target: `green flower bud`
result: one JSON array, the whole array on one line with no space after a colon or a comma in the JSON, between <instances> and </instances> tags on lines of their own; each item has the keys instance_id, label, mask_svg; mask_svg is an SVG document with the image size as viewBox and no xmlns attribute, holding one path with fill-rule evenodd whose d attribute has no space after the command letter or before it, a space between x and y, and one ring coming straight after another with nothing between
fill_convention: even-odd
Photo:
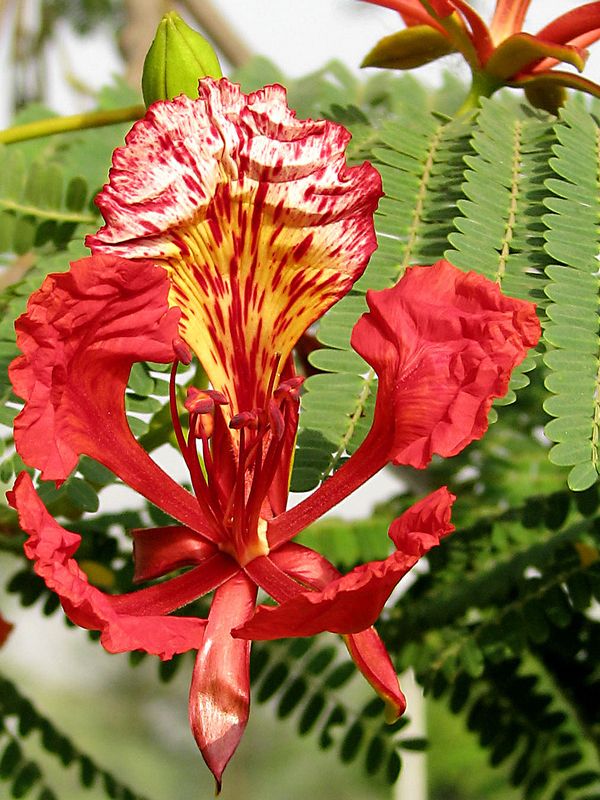
<instances>
[{"instance_id":1,"label":"green flower bud","mask_svg":"<svg viewBox=\"0 0 600 800\"><path fill-rule=\"evenodd\" d=\"M198 97L198 80L207 76L218 78L223 76L216 53L209 42L195 30L188 26L176 12L169 12L163 18L159 25L154 39L145 59L142 78L142 89L144 100L147 106L158 100L171 99L183 93L192 99Z\"/></svg>"}]
</instances>

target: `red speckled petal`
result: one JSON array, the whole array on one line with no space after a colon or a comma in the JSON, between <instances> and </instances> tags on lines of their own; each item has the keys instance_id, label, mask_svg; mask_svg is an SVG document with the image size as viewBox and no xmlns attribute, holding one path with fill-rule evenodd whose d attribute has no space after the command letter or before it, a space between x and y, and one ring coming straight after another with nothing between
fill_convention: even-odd
<instances>
[{"instance_id":1,"label":"red speckled petal","mask_svg":"<svg viewBox=\"0 0 600 800\"><path fill-rule=\"evenodd\" d=\"M166 267L171 283L169 302L181 309L180 333L202 362L213 386L228 395L230 415L265 405L265 393L274 370L279 373L300 335L353 285L362 272L376 244L372 217L382 189L378 173L368 164L347 168L343 152L350 136L343 127L328 121L297 120L287 106L284 88L275 85L246 96L233 83L203 79L198 100L182 97L154 104L128 135L125 146L115 152L109 181L96 200L107 224L86 242L95 251L151 260Z\"/></svg>"},{"instance_id":2,"label":"red speckled petal","mask_svg":"<svg viewBox=\"0 0 600 800\"><path fill-rule=\"evenodd\" d=\"M360 632L368 628L375 622L390 594L399 581L416 563L423 554L439 543L440 538L454 530L450 517L454 496L444 487L416 504L392 524L389 534L398 549L384 561L377 561L358 566L346 575L332 581L321 590L304 592L276 606L260 606L251 620L234 631L234 636L262 640L299 636L311 636L324 631L344 634Z\"/></svg>"},{"instance_id":3,"label":"red speckled petal","mask_svg":"<svg viewBox=\"0 0 600 800\"><path fill-rule=\"evenodd\" d=\"M80 536L64 529L50 516L39 498L27 473L21 473L13 490L7 494L10 504L18 510L21 527L30 536L25 545L25 554L35 562L34 570L45 582L47 586L58 594L66 613L75 624L85 628L101 631L101 644L112 653L141 650L167 660L177 653L199 648L202 643L206 621L194 618L157 616L151 613L132 614L123 612L116 607L119 597L107 595L91 585L73 557L81 540Z\"/></svg>"},{"instance_id":4,"label":"red speckled petal","mask_svg":"<svg viewBox=\"0 0 600 800\"><path fill-rule=\"evenodd\" d=\"M105 465L132 487L179 520L209 536L210 529L195 499L166 475L138 444L130 431L125 412L124 395L132 364L141 361L170 362L174 357L172 341L177 334L178 310L168 308L167 299L169 284L164 271L148 262L131 262L112 256L100 255L74 262L68 272L48 276L39 290L30 297L26 312L16 321L17 343L23 354L12 362L9 372L15 393L25 400L25 406L14 422L16 449L27 464L41 470L43 479L61 481L74 469L81 454L86 454Z\"/></svg>"},{"instance_id":5,"label":"red speckled petal","mask_svg":"<svg viewBox=\"0 0 600 800\"><path fill-rule=\"evenodd\" d=\"M352 345L376 370L379 380L374 424L368 438L371 448L374 440L389 440L389 461L424 468L434 453L447 457L457 454L472 441L481 437L487 428L487 416L493 399L506 393L512 369L524 359L528 349L536 345L540 334L540 326L532 303L504 296L498 286L479 274L462 272L447 262L441 261L430 267L412 267L394 288L366 294L370 311L361 317L353 330Z\"/></svg>"}]
</instances>

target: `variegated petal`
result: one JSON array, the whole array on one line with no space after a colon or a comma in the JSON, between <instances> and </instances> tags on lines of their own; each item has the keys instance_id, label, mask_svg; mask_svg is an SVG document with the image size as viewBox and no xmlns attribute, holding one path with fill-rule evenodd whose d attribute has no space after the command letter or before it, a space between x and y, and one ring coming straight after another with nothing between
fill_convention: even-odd
<instances>
[{"instance_id":1,"label":"variegated petal","mask_svg":"<svg viewBox=\"0 0 600 800\"><path fill-rule=\"evenodd\" d=\"M197 101L184 97L154 104L128 135L126 146L115 151L109 183L96 199L107 224L87 241L95 252L108 252L132 258L149 258L167 268L171 281L170 304L181 308L180 333L199 357L214 387L224 392L230 401L230 414L264 405L266 391L274 371L278 374L299 336L350 288L363 271L375 244L372 215L381 192L379 174L368 164L348 168L343 152L350 136L343 127L328 121L297 120L287 106L284 88L273 85L248 96L226 80L203 79Z\"/></svg>"}]
</instances>

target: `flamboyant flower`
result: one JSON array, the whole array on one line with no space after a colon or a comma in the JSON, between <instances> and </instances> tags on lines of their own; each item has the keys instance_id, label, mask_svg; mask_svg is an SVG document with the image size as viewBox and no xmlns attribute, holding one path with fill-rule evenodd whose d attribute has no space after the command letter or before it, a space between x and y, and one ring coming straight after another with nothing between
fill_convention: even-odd
<instances>
[{"instance_id":1,"label":"flamboyant flower","mask_svg":"<svg viewBox=\"0 0 600 800\"><path fill-rule=\"evenodd\" d=\"M494 15L489 26L465 0L363 0L398 11L407 28L381 40L365 58L362 65L400 69L410 69L430 62L451 53L462 53L472 72L473 82L470 99L474 104L480 96L489 96L502 86L523 87L530 103L553 113L565 102L565 88L575 88L600 97L600 86L578 75L553 68L562 62L572 65L582 72L587 55L586 47L600 38L600 2L587 3L560 16L533 35L523 32L522 28L531 0L497 0Z\"/></svg>"},{"instance_id":2,"label":"flamboyant flower","mask_svg":"<svg viewBox=\"0 0 600 800\"><path fill-rule=\"evenodd\" d=\"M326 630L341 633L357 666L385 701L390 720L406 706L391 661L373 625L396 582L449 531L452 495L443 487L415 505L390 526L393 555L342 575L319 554L290 540L389 462L425 467L433 453L452 455L483 434L492 398L505 394L512 368L538 340L539 326L532 304L507 298L487 278L461 272L445 262L410 269L397 287L367 294L370 311L356 324L351 342L380 378L373 429L352 457L300 505L286 511L290 470L298 423L299 378L295 372L291 351L301 334L349 289L364 269L375 244L372 216L380 194L380 177L369 164L348 168L343 157L349 133L331 121L298 121L286 106L284 90L276 85L247 96L229 82L204 79L197 101L183 97L153 105L114 155L110 181L97 199L107 224L87 241L95 254L46 279L15 326L22 355L10 366L13 387L26 404L15 422L15 442L20 455L46 479L64 481L83 453L97 460L175 519L172 525L133 532L136 581L149 585L124 595L108 595L91 585L74 558L81 537L62 528L48 513L25 472L9 496L29 537L25 550L74 623L101 632L101 642L110 653L138 649L166 658L188 650L198 650L188 704L192 731L218 785L249 718L249 640L307 635ZM175 434L190 474L192 494L167 476L133 438L126 419L124 397L130 369L136 361L171 363L170 404ZM190 364L194 353L210 384L190 388L181 408L175 379L179 363ZM169 614L214 591L208 619ZM258 587L278 603L255 608Z\"/></svg>"}]
</instances>

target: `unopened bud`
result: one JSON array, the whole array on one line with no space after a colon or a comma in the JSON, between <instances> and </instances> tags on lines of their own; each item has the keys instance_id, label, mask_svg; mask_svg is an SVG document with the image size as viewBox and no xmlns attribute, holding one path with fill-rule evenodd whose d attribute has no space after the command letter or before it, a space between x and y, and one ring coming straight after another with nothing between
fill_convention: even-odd
<instances>
[{"instance_id":1,"label":"unopened bud","mask_svg":"<svg viewBox=\"0 0 600 800\"><path fill-rule=\"evenodd\" d=\"M178 95L184 94L191 98L198 98L198 80L207 76L218 79L223 76L218 59L212 46L202 35L187 25L176 12L169 12L163 18L158 27L156 35L146 56L142 77L142 89L144 100L147 106L158 100L172 99Z\"/></svg>"}]
</instances>

